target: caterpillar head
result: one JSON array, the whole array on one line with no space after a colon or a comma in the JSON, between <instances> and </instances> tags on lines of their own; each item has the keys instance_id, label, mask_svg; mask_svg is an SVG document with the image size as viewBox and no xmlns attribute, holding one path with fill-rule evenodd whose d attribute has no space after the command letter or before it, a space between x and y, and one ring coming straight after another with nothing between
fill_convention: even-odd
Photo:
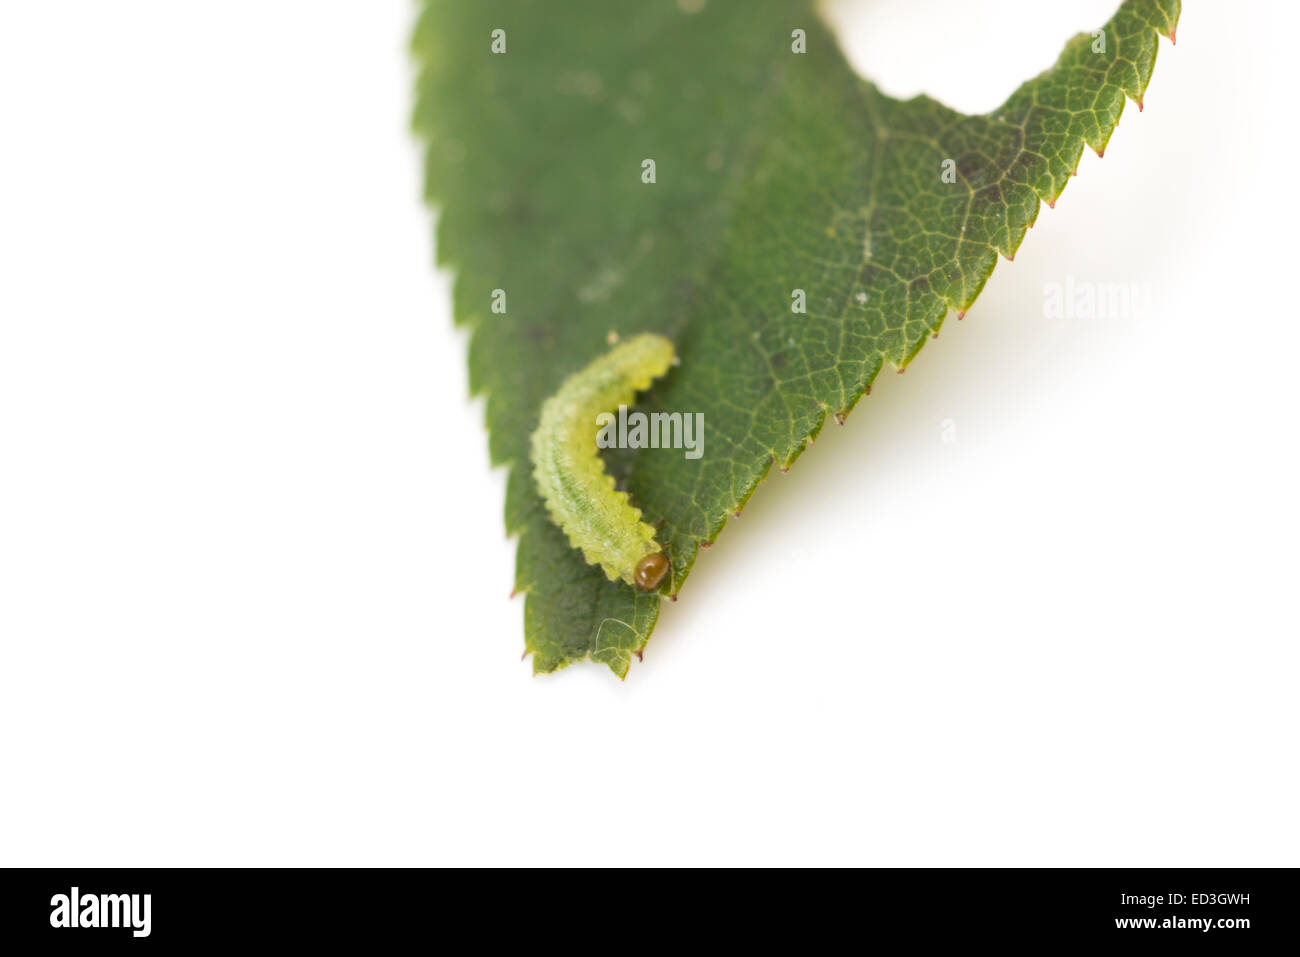
<instances>
[{"instance_id":1,"label":"caterpillar head","mask_svg":"<svg viewBox=\"0 0 1300 957\"><path fill-rule=\"evenodd\" d=\"M638 587L647 591L653 590L659 586L668 570L670 564L664 554L657 552L645 556L638 562L634 569L633 576Z\"/></svg>"}]
</instances>

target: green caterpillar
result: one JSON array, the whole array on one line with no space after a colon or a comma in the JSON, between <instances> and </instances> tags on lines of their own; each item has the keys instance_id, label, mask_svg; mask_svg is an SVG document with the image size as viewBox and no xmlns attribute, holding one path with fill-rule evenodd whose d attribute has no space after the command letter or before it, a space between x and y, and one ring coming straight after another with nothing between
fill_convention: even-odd
<instances>
[{"instance_id":1,"label":"green caterpillar","mask_svg":"<svg viewBox=\"0 0 1300 957\"><path fill-rule=\"evenodd\" d=\"M610 580L619 579L648 591L659 586L670 566L655 536L655 529L641 520L641 511L629 504L627 492L616 491L613 477L605 470L596 450L597 416L631 403L636 393L664 374L675 361L673 343L659 335L641 334L614 348L565 380L558 391L542 405L539 424L531 439L535 481L552 518L589 563L600 565Z\"/></svg>"}]
</instances>

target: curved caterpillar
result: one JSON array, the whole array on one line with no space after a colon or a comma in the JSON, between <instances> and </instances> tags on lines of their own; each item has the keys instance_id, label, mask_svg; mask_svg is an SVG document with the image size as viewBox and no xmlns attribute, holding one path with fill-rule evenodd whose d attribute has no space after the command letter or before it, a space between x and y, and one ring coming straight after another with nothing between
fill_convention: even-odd
<instances>
[{"instance_id":1,"label":"curved caterpillar","mask_svg":"<svg viewBox=\"0 0 1300 957\"><path fill-rule=\"evenodd\" d=\"M600 565L610 580L619 579L648 591L658 587L670 565L655 537L654 528L640 520L642 512L628 503L628 493L615 490L615 483L598 456L596 441L596 416L631 403L637 392L646 388L676 361L672 342L657 334L640 334L611 350L565 380L558 391L542 405L538 427L531 438L535 481L552 518L589 563Z\"/></svg>"}]
</instances>

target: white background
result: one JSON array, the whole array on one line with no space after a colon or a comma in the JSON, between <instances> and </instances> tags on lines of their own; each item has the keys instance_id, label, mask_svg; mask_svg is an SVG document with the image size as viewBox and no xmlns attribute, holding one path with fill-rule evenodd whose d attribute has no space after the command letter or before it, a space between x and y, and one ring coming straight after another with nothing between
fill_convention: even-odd
<instances>
[{"instance_id":1,"label":"white background","mask_svg":"<svg viewBox=\"0 0 1300 957\"><path fill-rule=\"evenodd\" d=\"M1297 360L1293 4L1187 4L1176 48L1163 41L1143 115L1130 105L1103 161L1088 152L1056 211L1044 210L1013 264L1002 263L965 322L950 321L902 377L885 374L841 430L832 426L787 476L773 475L700 564L624 684L594 664L535 679L520 658L522 599L510 600L514 550L502 532L503 473L488 467L481 403L467 400L463 337L450 326L447 276L437 274L409 119L408 3L249 2L7 3L0 13L0 863L14 865L761 863L1148 865L1297 865ZM987 110L1054 58L1071 33L1103 24L1117 2L844 2L833 13L856 63L898 96L925 90L961 108ZM1074 280L1150 284L1153 309L1109 319L1044 319L1044 287Z\"/></svg>"}]
</instances>

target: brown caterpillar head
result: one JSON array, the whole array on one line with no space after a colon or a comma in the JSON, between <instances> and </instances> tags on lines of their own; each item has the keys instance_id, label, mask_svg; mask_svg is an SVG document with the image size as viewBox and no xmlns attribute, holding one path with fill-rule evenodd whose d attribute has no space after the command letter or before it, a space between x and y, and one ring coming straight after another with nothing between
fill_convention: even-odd
<instances>
[{"instance_id":1,"label":"brown caterpillar head","mask_svg":"<svg viewBox=\"0 0 1300 957\"><path fill-rule=\"evenodd\" d=\"M637 586L644 590L650 591L658 587L668 570L670 564L663 553L656 552L645 556L635 566L633 576Z\"/></svg>"}]
</instances>

